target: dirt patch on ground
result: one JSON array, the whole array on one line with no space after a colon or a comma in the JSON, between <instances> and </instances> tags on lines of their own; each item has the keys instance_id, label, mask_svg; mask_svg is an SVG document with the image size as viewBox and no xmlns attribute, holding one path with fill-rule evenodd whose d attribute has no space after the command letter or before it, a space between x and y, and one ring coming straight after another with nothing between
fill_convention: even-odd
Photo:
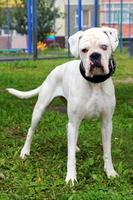
<instances>
[{"instance_id":1,"label":"dirt patch on ground","mask_svg":"<svg viewBox=\"0 0 133 200\"><path fill-rule=\"evenodd\" d=\"M123 79L115 80L115 83L126 83L124 84L129 83L133 84L133 78L131 77Z\"/></svg>"},{"instance_id":2,"label":"dirt patch on ground","mask_svg":"<svg viewBox=\"0 0 133 200\"><path fill-rule=\"evenodd\" d=\"M60 112L66 114L67 112L67 102L65 98L61 96L60 97L56 97L58 98L62 101L61 104L62 105L55 105L51 103L48 107L48 109L53 111Z\"/></svg>"},{"instance_id":3,"label":"dirt patch on ground","mask_svg":"<svg viewBox=\"0 0 133 200\"><path fill-rule=\"evenodd\" d=\"M129 104L132 105L133 105L133 100L131 100L133 99L129 100Z\"/></svg>"},{"instance_id":4,"label":"dirt patch on ground","mask_svg":"<svg viewBox=\"0 0 133 200\"><path fill-rule=\"evenodd\" d=\"M64 105L60 105L62 106L49 106L48 109L53 111L60 112L66 114L67 112L67 107Z\"/></svg>"}]
</instances>

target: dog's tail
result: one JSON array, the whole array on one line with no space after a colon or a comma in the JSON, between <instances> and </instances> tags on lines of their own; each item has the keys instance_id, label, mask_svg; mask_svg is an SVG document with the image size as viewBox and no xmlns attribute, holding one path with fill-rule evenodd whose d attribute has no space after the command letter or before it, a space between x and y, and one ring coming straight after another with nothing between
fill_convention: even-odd
<instances>
[{"instance_id":1,"label":"dog's tail","mask_svg":"<svg viewBox=\"0 0 133 200\"><path fill-rule=\"evenodd\" d=\"M39 87L30 91L25 91L27 92L17 90L12 88L6 88L6 92L7 91L11 94L21 99L27 99L37 95L39 93L41 86L39 86Z\"/></svg>"}]
</instances>

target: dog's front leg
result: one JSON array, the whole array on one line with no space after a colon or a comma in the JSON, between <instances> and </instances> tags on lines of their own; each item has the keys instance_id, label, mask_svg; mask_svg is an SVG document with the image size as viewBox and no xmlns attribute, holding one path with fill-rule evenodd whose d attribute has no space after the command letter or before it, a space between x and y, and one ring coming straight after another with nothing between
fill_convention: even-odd
<instances>
[{"instance_id":1,"label":"dog's front leg","mask_svg":"<svg viewBox=\"0 0 133 200\"><path fill-rule=\"evenodd\" d=\"M77 123L69 122L68 125L68 134L67 132L68 136L68 154L67 169L66 183L68 183L70 180L72 183L72 185L74 185L74 181L77 181L76 174L76 148L77 138L79 123Z\"/></svg>"},{"instance_id":2,"label":"dog's front leg","mask_svg":"<svg viewBox=\"0 0 133 200\"><path fill-rule=\"evenodd\" d=\"M106 173L109 179L109 177L114 177L118 175L116 171L114 169L112 161L111 152L111 144L112 128L112 117L110 117L104 116L102 120L102 134L103 148L103 152L104 156L103 154L104 164L104 170Z\"/></svg>"}]
</instances>

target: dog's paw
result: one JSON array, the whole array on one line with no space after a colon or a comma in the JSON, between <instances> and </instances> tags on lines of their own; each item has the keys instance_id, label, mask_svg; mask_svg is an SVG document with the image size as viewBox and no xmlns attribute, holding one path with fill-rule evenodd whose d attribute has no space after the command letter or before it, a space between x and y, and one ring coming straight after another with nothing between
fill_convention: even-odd
<instances>
[{"instance_id":1,"label":"dog's paw","mask_svg":"<svg viewBox=\"0 0 133 200\"><path fill-rule=\"evenodd\" d=\"M108 172L106 169L106 173L108 178L114 178L119 176L117 172L113 169L112 170L108 170Z\"/></svg>"},{"instance_id":2,"label":"dog's paw","mask_svg":"<svg viewBox=\"0 0 133 200\"><path fill-rule=\"evenodd\" d=\"M26 157L30 155L30 149L25 147L23 147L20 154L20 158L24 160L25 158L26 160Z\"/></svg>"},{"instance_id":3,"label":"dog's paw","mask_svg":"<svg viewBox=\"0 0 133 200\"><path fill-rule=\"evenodd\" d=\"M76 148L76 152L80 152L80 149L77 145Z\"/></svg>"},{"instance_id":4,"label":"dog's paw","mask_svg":"<svg viewBox=\"0 0 133 200\"><path fill-rule=\"evenodd\" d=\"M65 180L66 184L70 183L70 185L71 183L73 187L74 185L74 183L77 182L76 174L74 174L70 173L70 175L68 172Z\"/></svg>"}]
</instances>

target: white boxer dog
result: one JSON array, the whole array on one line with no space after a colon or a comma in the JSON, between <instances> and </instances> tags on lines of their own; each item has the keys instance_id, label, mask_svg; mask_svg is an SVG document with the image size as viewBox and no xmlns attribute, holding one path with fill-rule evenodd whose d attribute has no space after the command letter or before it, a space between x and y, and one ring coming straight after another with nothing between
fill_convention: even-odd
<instances>
[{"instance_id":1,"label":"white boxer dog","mask_svg":"<svg viewBox=\"0 0 133 200\"><path fill-rule=\"evenodd\" d=\"M48 76L41 86L33 90L25 92L19 91L11 88L7 88L8 92L22 99L27 99L36 95L38 95L38 99L33 112L31 125L28 131L27 137L24 146L21 151L20 157L23 159L30 154L30 148L33 134L36 128L41 116L48 104L52 101L54 97L63 96L67 101L68 127L67 131L68 137L68 155L67 168L66 183L71 181L73 185L76 180L76 154L78 133L78 129L81 121L85 118L100 117L102 122L102 135L103 147L104 169L108 177L115 177L117 174L113 167L111 155L111 145L112 123L112 116L114 111L115 105L115 93L113 84L111 76L114 70L115 65L113 60L111 57L112 52L117 48L118 44L118 37L116 29L105 27L100 28L91 28L85 31L80 31L73 35L69 38L70 50L72 54L76 57L80 56L80 60L74 60L61 65L55 68Z\"/></svg>"}]
</instances>

